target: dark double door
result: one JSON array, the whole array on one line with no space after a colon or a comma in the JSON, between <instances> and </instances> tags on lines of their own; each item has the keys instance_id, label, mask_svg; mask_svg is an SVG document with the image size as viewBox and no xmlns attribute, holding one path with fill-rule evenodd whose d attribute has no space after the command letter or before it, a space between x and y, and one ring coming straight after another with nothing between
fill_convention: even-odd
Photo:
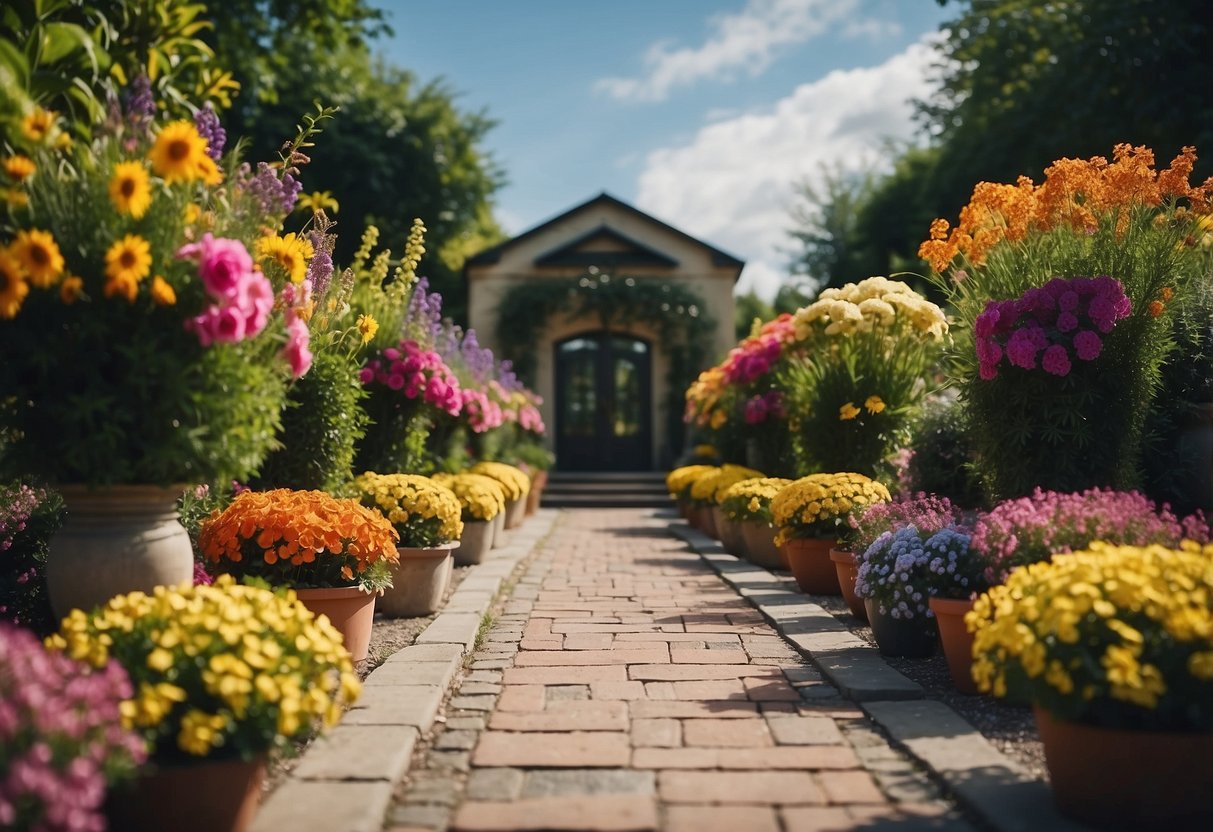
<instances>
[{"instance_id":1,"label":"dark double door","mask_svg":"<svg viewBox=\"0 0 1213 832\"><path fill-rule=\"evenodd\" d=\"M648 341L604 332L577 336L558 343L555 348L556 392L556 448L558 469L572 471L638 471L651 469L652 422L651 409L651 350Z\"/></svg>"}]
</instances>

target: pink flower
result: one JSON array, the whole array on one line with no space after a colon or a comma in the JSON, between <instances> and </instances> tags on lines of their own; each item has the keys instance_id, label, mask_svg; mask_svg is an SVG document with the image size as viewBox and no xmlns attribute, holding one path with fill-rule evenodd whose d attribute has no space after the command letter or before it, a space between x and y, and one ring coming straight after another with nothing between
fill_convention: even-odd
<instances>
[{"instance_id":1,"label":"pink flower","mask_svg":"<svg viewBox=\"0 0 1213 832\"><path fill-rule=\"evenodd\" d=\"M226 343L237 343L244 339L246 331L246 316L241 309L235 306L224 306L222 307L212 307L214 322L212 329L213 336L215 341Z\"/></svg>"},{"instance_id":2,"label":"pink flower","mask_svg":"<svg viewBox=\"0 0 1213 832\"><path fill-rule=\"evenodd\" d=\"M1057 316L1056 327L1058 331L1064 333L1069 332L1077 328L1079 324L1078 318L1071 312L1067 311L1061 313Z\"/></svg>"},{"instance_id":3,"label":"pink flower","mask_svg":"<svg viewBox=\"0 0 1213 832\"><path fill-rule=\"evenodd\" d=\"M1012 365L1025 369L1034 369L1036 365L1036 355L1039 350L1028 328L1021 328L1013 333L1007 344L1007 356Z\"/></svg>"},{"instance_id":4,"label":"pink flower","mask_svg":"<svg viewBox=\"0 0 1213 832\"><path fill-rule=\"evenodd\" d=\"M207 232L200 242L181 247L176 254L177 258L197 260L199 267L199 275L206 290L215 300L232 300L246 281L254 274L252 258L242 242L226 238L215 238Z\"/></svg>"},{"instance_id":5,"label":"pink flower","mask_svg":"<svg viewBox=\"0 0 1213 832\"><path fill-rule=\"evenodd\" d=\"M288 342L283 351L283 355L289 363L294 378L298 378L306 374L312 364L313 356L309 349L310 334L306 323L298 318L294 318L287 327L288 335Z\"/></svg>"},{"instance_id":6,"label":"pink flower","mask_svg":"<svg viewBox=\"0 0 1213 832\"><path fill-rule=\"evenodd\" d=\"M1046 349L1042 358L1042 368L1051 375L1064 376L1068 375L1071 369L1071 364L1068 353L1065 348L1059 344L1053 344Z\"/></svg>"},{"instance_id":7,"label":"pink flower","mask_svg":"<svg viewBox=\"0 0 1213 832\"><path fill-rule=\"evenodd\" d=\"M1073 341L1075 351L1079 359L1086 361L1092 361L1100 355L1102 348L1102 341L1094 331L1082 330L1075 335Z\"/></svg>"},{"instance_id":8,"label":"pink flower","mask_svg":"<svg viewBox=\"0 0 1213 832\"><path fill-rule=\"evenodd\" d=\"M375 370L369 366L365 366L359 372L359 376L360 382L364 385L371 383L375 377Z\"/></svg>"}]
</instances>

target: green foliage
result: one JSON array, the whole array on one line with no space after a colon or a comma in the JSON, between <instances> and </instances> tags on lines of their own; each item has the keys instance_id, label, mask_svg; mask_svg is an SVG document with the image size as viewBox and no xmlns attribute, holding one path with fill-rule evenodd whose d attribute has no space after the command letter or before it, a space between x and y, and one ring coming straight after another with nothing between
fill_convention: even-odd
<instances>
[{"instance_id":1,"label":"green foliage","mask_svg":"<svg viewBox=\"0 0 1213 832\"><path fill-rule=\"evenodd\" d=\"M427 450L427 443L431 428L431 422L423 404L407 399L399 392L382 385L373 385L368 391L364 401L365 412L369 418L364 434L357 444L354 465L355 473L370 471L384 474L395 473L428 474L433 471L433 460Z\"/></svg>"},{"instance_id":2,"label":"green foliage","mask_svg":"<svg viewBox=\"0 0 1213 832\"><path fill-rule=\"evenodd\" d=\"M57 624L47 593L44 572L50 540L63 523L66 511L62 497L53 490L14 483L0 485L0 620L14 622L45 636L53 631Z\"/></svg>"},{"instance_id":3,"label":"green foliage","mask_svg":"<svg viewBox=\"0 0 1213 832\"><path fill-rule=\"evenodd\" d=\"M706 348L717 325L706 312L704 301L695 291L681 284L642 277L619 276L593 270L580 277L533 280L511 287L499 304L497 338L502 347L502 357L511 360L520 378L531 382L535 364L534 344L548 321L559 315L570 321L583 318L595 321L604 329L624 330L634 325L648 326L659 333L661 347L668 359L667 388L670 394L667 406L671 421L671 437L680 437L682 425L678 420L683 410L683 393L707 361Z\"/></svg>"},{"instance_id":4,"label":"green foliage","mask_svg":"<svg viewBox=\"0 0 1213 832\"><path fill-rule=\"evenodd\" d=\"M952 399L938 399L928 402L911 429L909 447L912 451L903 478L903 490L912 493L925 493L946 497L957 505L966 508L977 508L985 503L972 449L964 419L964 409Z\"/></svg>"},{"instance_id":5,"label":"green foliage","mask_svg":"<svg viewBox=\"0 0 1213 832\"><path fill-rule=\"evenodd\" d=\"M775 316L774 307L752 291L735 296L735 335L738 341L747 337L758 322L770 320Z\"/></svg>"},{"instance_id":6,"label":"green foliage","mask_svg":"<svg viewBox=\"0 0 1213 832\"><path fill-rule=\"evenodd\" d=\"M533 470L542 471L550 470L555 461L555 456L540 443L536 441L524 441L512 446L505 459L501 460L515 465L522 464Z\"/></svg>"},{"instance_id":7,"label":"green foliage","mask_svg":"<svg viewBox=\"0 0 1213 832\"><path fill-rule=\"evenodd\" d=\"M819 184L804 180L795 186L796 201L790 214L795 227L789 232L798 245L791 265L793 273L805 275L816 289L854 282L875 274L889 273L876 263L862 244L861 210L871 196L876 179L871 170L847 171L840 164L833 167L822 164Z\"/></svg>"},{"instance_id":8,"label":"green foliage","mask_svg":"<svg viewBox=\"0 0 1213 832\"><path fill-rule=\"evenodd\" d=\"M353 462L356 443L364 435L368 417L359 405L366 394L358 376L358 362L346 353L329 351L318 355L307 375L297 381L288 392L279 439L281 446L267 457L254 481L257 489L288 488L299 490L320 490L336 494L353 476Z\"/></svg>"}]
</instances>

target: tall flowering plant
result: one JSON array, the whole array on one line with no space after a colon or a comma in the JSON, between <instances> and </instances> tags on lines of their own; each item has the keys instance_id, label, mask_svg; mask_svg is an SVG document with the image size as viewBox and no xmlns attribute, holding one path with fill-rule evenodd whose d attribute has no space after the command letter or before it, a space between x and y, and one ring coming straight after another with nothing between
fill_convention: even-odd
<instances>
[{"instance_id":1,"label":"tall flowering plant","mask_svg":"<svg viewBox=\"0 0 1213 832\"><path fill-rule=\"evenodd\" d=\"M0 621L9 621L42 633L49 632L56 624L45 587L45 569L50 539L62 524L64 517L64 502L56 492L23 484L0 485Z\"/></svg>"},{"instance_id":2,"label":"tall flowering plant","mask_svg":"<svg viewBox=\"0 0 1213 832\"><path fill-rule=\"evenodd\" d=\"M124 669L113 660L94 668L56 652L48 652L32 633L0 622L0 827L17 832L101 832L107 828L101 811L107 785L131 776L147 755L143 739L123 724L121 704L132 696L132 685Z\"/></svg>"},{"instance_id":3,"label":"tall flowering plant","mask_svg":"<svg viewBox=\"0 0 1213 832\"><path fill-rule=\"evenodd\" d=\"M0 425L16 437L3 456L17 470L40 473L55 481L95 485L245 479L272 446L287 378L305 373L311 360L300 292L284 294L314 252L293 234L277 234L296 197L299 149L326 113L311 118L277 165L251 168L223 152L223 137L204 110L195 121L157 121L151 97L134 97L126 112L93 126L90 141L70 142L58 115L38 110L15 123L0 124L0 155L21 169L21 199L0 207L0 353L0 388L9 396L0 410Z\"/></svg>"},{"instance_id":4,"label":"tall flowering plant","mask_svg":"<svg viewBox=\"0 0 1213 832\"><path fill-rule=\"evenodd\" d=\"M874 477L881 471L888 456L905 440L913 419L930 388L929 378L949 332L943 311L902 282L874 276L855 284L824 290L816 302L798 311L793 318L794 338L780 378L796 428L800 468L809 471L852 470Z\"/></svg>"},{"instance_id":5,"label":"tall flowering plant","mask_svg":"<svg viewBox=\"0 0 1213 832\"><path fill-rule=\"evenodd\" d=\"M1188 182L1196 158L1194 148L1187 148L1161 171L1148 147L1116 147L1112 158L1060 159L1047 168L1040 185L1023 176L1014 184L978 183L956 226L937 218L919 252L932 268L935 282L954 307L958 319L950 358L987 489L997 499L1025 496L1036 487L1071 492L1094 486L1129 488L1138 486L1144 418L1160 379L1161 366L1173 345L1171 317L1191 300L1195 277L1207 270L1207 254L1201 242L1207 229L1213 180L1195 188Z\"/></svg>"}]
</instances>

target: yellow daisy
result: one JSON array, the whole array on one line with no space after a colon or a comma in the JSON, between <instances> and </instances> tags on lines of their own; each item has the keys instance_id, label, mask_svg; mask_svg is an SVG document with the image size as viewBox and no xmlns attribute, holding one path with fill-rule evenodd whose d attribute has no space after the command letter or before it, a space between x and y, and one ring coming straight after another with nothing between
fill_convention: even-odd
<instances>
[{"instance_id":1,"label":"yellow daisy","mask_svg":"<svg viewBox=\"0 0 1213 832\"><path fill-rule=\"evenodd\" d=\"M3 159L3 166L7 175L15 181L20 182L24 180L35 173L36 169L36 164L28 157L20 154L16 154Z\"/></svg>"},{"instance_id":2,"label":"yellow daisy","mask_svg":"<svg viewBox=\"0 0 1213 832\"><path fill-rule=\"evenodd\" d=\"M363 314L359 316L357 323L357 327L361 335L362 343L366 344L374 337L379 327L379 325L374 317L370 315Z\"/></svg>"},{"instance_id":3,"label":"yellow daisy","mask_svg":"<svg viewBox=\"0 0 1213 832\"><path fill-rule=\"evenodd\" d=\"M33 111L23 118L21 124L21 130L25 137L31 141L40 143L46 140L54 127L56 119L55 113L37 106Z\"/></svg>"},{"instance_id":4,"label":"yellow daisy","mask_svg":"<svg viewBox=\"0 0 1213 832\"><path fill-rule=\"evenodd\" d=\"M0 318L6 318L10 319L15 317L29 291L27 283L18 260L6 249L0 249Z\"/></svg>"},{"instance_id":5,"label":"yellow daisy","mask_svg":"<svg viewBox=\"0 0 1213 832\"><path fill-rule=\"evenodd\" d=\"M151 287L151 295L153 300L157 305L164 306L170 306L175 304L177 299L173 288L161 275L156 275L153 279Z\"/></svg>"},{"instance_id":6,"label":"yellow daisy","mask_svg":"<svg viewBox=\"0 0 1213 832\"><path fill-rule=\"evenodd\" d=\"M192 181L202 176L202 158L206 158L207 143L191 122L184 120L169 123L162 129L148 155L154 171L170 183L181 181Z\"/></svg>"},{"instance_id":7,"label":"yellow daisy","mask_svg":"<svg viewBox=\"0 0 1213 832\"><path fill-rule=\"evenodd\" d=\"M886 409L886 405L880 397L876 395L871 395L865 401L864 406L870 414L878 414Z\"/></svg>"},{"instance_id":8,"label":"yellow daisy","mask_svg":"<svg viewBox=\"0 0 1213 832\"><path fill-rule=\"evenodd\" d=\"M202 180L205 185L212 187L219 185L223 182L223 176L214 160L208 155L204 154L198 159L198 177Z\"/></svg>"},{"instance_id":9,"label":"yellow daisy","mask_svg":"<svg viewBox=\"0 0 1213 832\"><path fill-rule=\"evenodd\" d=\"M62 281L60 288L60 299L66 305L70 305L77 301L83 294L83 280L79 277L70 275Z\"/></svg>"},{"instance_id":10,"label":"yellow daisy","mask_svg":"<svg viewBox=\"0 0 1213 832\"><path fill-rule=\"evenodd\" d=\"M839 408L839 419L843 421L851 420L857 417L861 411L851 402L847 402Z\"/></svg>"},{"instance_id":11,"label":"yellow daisy","mask_svg":"<svg viewBox=\"0 0 1213 832\"><path fill-rule=\"evenodd\" d=\"M21 265L33 285L38 288L47 288L55 283L61 275L64 268L64 259L52 235L48 232L35 229L19 231L10 251Z\"/></svg>"},{"instance_id":12,"label":"yellow daisy","mask_svg":"<svg viewBox=\"0 0 1213 832\"><path fill-rule=\"evenodd\" d=\"M122 239L117 241L110 247L105 256L105 274L110 282L130 283L136 284L150 274L152 260L148 241L137 235L127 235ZM107 282L106 297L110 296L110 287Z\"/></svg>"},{"instance_id":13,"label":"yellow daisy","mask_svg":"<svg viewBox=\"0 0 1213 832\"><path fill-rule=\"evenodd\" d=\"M146 213L151 201L151 192L149 176L140 162L121 162L116 165L108 186L110 198L119 213L128 214L135 219L139 219Z\"/></svg>"},{"instance_id":14,"label":"yellow daisy","mask_svg":"<svg viewBox=\"0 0 1213 832\"><path fill-rule=\"evenodd\" d=\"M260 238L257 243L258 261L270 260L281 266L291 281L297 284L302 282L306 276L307 261L314 255L312 243L292 232L283 236L271 235Z\"/></svg>"}]
</instances>

